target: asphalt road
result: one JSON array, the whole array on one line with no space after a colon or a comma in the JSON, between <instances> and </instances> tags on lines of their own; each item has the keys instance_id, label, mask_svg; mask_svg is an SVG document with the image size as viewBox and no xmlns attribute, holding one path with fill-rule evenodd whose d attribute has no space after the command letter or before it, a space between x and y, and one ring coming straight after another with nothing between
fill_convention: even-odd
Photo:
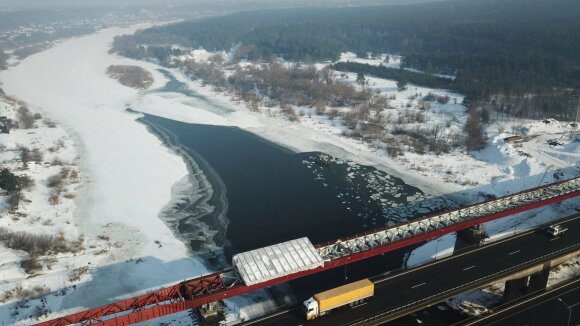
<instances>
[{"instance_id":1,"label":"asphalt road","mask_svg":"<svg viewBox=\"0 0 580 326\"><path fill-rule=\"evenodd\" d=\"M533 297L509 306L493 314L469 323L461 324L471 326L495 325L496 326L505 325L516 326L514 325L539 326L548 325L553 326L580 325L580 279L576 279L576 281L556 289L540 293Z\"/></svg>"},{"instance_id":2,"label":"asphalt road","mask_svg":"<svg viewBox=\"0 0 580 326\"><path fill-rule=\"evenodd\" d=\"M444 291L505 269L554 252L566 247L580 243L580 217L565 223L569 230L564 236L557 238L551 238L542 230L516 237L507 241L481 247L442 261L395 275L375 284L375 296L364 305L354 308L337 309L328 315L312 321L306 321L303 314L300 310L294 310L272 315L265 319L259 319L249 324L256 325L344 325L403 305Z\"/></svg>"}]
</instances>

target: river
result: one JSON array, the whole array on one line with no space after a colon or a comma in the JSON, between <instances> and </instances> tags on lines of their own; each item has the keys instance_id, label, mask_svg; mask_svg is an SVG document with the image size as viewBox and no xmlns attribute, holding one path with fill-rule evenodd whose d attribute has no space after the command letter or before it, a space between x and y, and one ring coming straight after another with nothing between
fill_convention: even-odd
<instances>
[{"instance_id":1,"label":"river","mask_svg":"<svg viewBox=\"0 0 580 326\"><path fill-rule=\"evenodd\" d=\"M164 212L163 217L180 239L187 242L193 254L204 258L214 269L229 265L232 254L306 236L315 244L366 231L402 221L418 213L427 213L431 210L424 207L408 208L407 204L421 197L421 190L370 166L364 166L334 157L329 166L316 163L317 153L296 153L239 128L184 123L146 114L141 120L169 146L182 155L188 163L191 175L175 191L176 199ZM406 254L413 248L407 248L361 262L340 270L327 272L290 283L293 289L299 296L336 285L346 279L357 279L401 268ZM171 81L158 92L174 92L184 94L199 105L210 107L212 103L184 86L166 71L161 70ZM211 110L227 115L227 108L217 106Z\"/></svg>"}]
</instances>

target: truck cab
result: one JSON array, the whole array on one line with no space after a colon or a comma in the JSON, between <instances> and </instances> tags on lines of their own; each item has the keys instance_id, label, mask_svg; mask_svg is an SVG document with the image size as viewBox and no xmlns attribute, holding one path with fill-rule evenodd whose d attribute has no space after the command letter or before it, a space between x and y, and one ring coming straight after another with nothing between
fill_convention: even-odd
<instances>
[{"instance_id":1,"label":"truck cab","mask_svg":"<svg viewBox=\"0 0 580 326\"><path fill-rule=\"evenodd\" d=\"M307 321L308 320L312 320L318 317L319 315L319 306L317 301L312 297L311 298L303 302L303 309L305 313Z\"/></svg>"}]
</instances>

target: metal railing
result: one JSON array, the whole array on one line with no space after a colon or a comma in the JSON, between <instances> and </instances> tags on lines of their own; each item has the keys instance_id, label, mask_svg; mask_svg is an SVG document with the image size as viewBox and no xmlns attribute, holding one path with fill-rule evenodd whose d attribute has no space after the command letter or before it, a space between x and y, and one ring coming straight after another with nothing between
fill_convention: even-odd
<instances>
[{"instance_id":1,"label":"metal railing","mask_svg":"<svg viewBox=\"0 0 580 326\"><path fill-rule=\"evenodd\" d=\"M388 316L399 312L403 312L419 305L428 303L439 302L458 293L461 293L469 289L475 288L482 285L512 274L524 269L545 261L556 258L564 254L572 252L580 248L580 243L575 244L559 250L510 267L474 280L432 295L421 299L412 301L397 307L380 313L348 324L352 326L357 325L364 325L374 321L378 321Z\"/></svg>"},{"instance_id":2,"label":"metal railing","mask_svg":"<svg viewBox=\"0 0 580 326\"><path fill-rule=\"evenodd\" d=\"M505 211L527 205L534 202L542 201L580 191L580 177L569 180L533 189L514 194L440 214L376 231L322 246L317 248L322 258L327 261L343 257L360 252L391 244L391 243L432 231Z\"/></svg>"}]
</instances>

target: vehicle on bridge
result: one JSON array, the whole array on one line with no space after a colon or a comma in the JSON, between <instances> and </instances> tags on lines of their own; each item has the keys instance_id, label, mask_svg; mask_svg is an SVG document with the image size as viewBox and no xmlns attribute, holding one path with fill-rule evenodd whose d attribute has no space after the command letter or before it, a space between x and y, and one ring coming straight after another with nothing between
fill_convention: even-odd
<instances>
[{"instance_id":1,"label":"vehicle on bridge","mask_svg":"<svg viewBox=\"0 0 580 326\"><path fill-rule=\"evenodd\" d=\"M331 310L348 305L355 306L360 304L374 295L374 284L368 279L364 279L359 281L348 284L316 294L312 297L303 303L304 307L303 307L307 320L312 320L329 313Z\"/></svg>"},{"instance_id":2,"label":"vehicle on bridge","mask_svg":"<svg viewBox=\"0 0 580 326\"><path fill-rule=\"evenodd\" d=\"M546 230L548 234L555 238L556 237L562 236L568 229L567 228L560 225L550 225Z\"/></svg>"}]
</instances>

